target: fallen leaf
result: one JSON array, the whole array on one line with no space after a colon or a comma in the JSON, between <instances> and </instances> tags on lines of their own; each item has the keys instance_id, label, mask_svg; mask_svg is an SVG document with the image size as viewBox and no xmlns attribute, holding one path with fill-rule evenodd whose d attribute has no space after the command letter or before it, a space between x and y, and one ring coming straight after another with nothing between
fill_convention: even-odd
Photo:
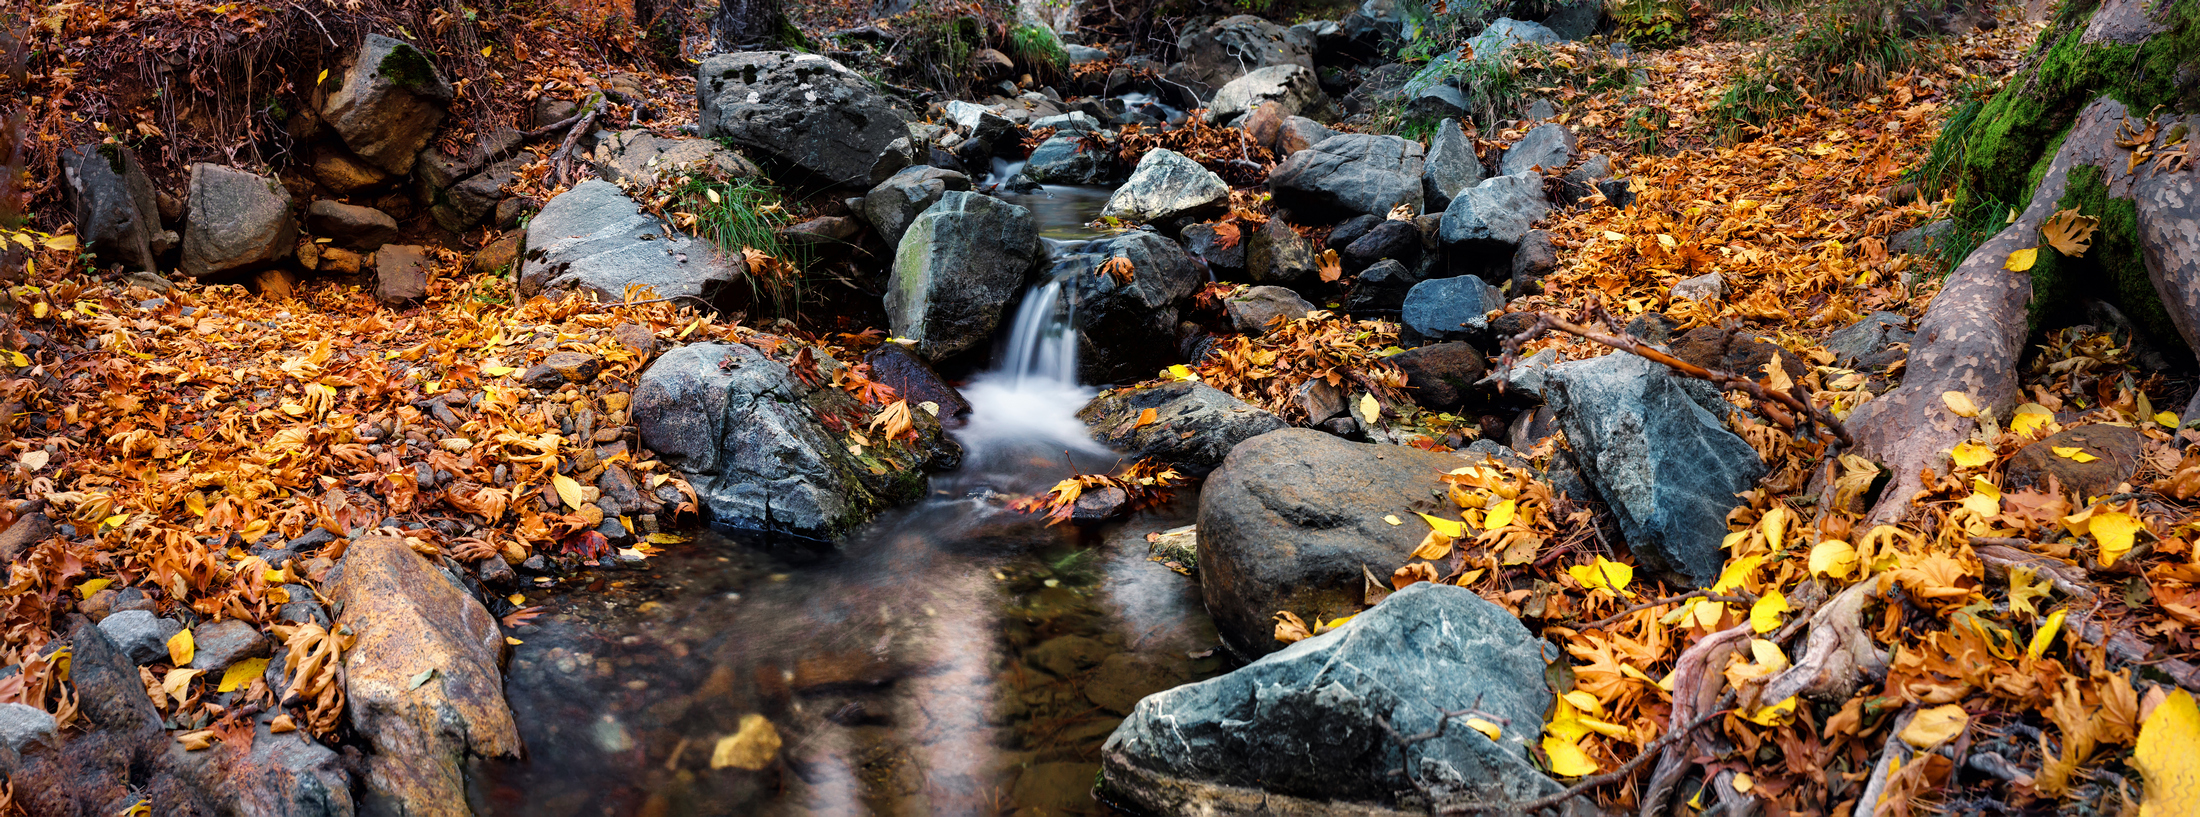
<instances>
[{"instance_id":1,"label":"fallen leaf","mask_svg":"<svg viewBox=\"0 0 2200 817\"><path fill-rule=\"evenodd\" d=\"M1117 256L1103 263L1099 268L1098 272L1108 275L1120 285L1126 286L1132 283L1134 279L1134 265L1128 258Z\"/></svg>"},{"instance_id":2,"label":"fallen leaf","mask_svg":"<svg viewBox=\"0 0 2200 817\"><path fill-rule=\"evenodd\" d=\"M1965 468L1973 468L1985 465L1993 461L1994 453L1991 448L1974 442L1965 442L1954 447L1951 451L1951 458L1958 467Z\"/></svg>"},{"instance_id":3,"label":"fallen leaf","mask_svg":"<svg viewBox=\"0 0 2200 817\"><path fill-rule=\"evenodd\" d=\"M2097 456L2086 453L2081 447L2063 447L2057 446L2050 449L2058 456L2081 463L2086 463L2098 460Z\"/></svg>"},{"instance_id":4,"label":"fallen leaf","mask_svg":"<svg viewBox=\"0 0 2200 817\"><path fill-rule=\"evenodd\" d=\"M1979 410L1969 395L1963 392L1953 391L1947 391L1942 394L1942 400L1950 411L1961 417L1975 417L1979 414Z\"/></svg>"},{"instance_id":5,"label":"fallen leaf","mask_svg":"<svg viewBox=\"0 0 2200 817\"><path fill-rule=\"evenodd\" d=\"M1278 611L1273 618L1276 623L1274 636L1277 641L1284 644L1291 644L1311 637L1312 633L1301 618L1288 611Z\"/></svg>"},{"instance_id":6,"label":"fallen leaf","mask_svg":"<svg viewBox=\"0 0 2200 817\"><path fill-rule=\"evenodd\" d=\"M2055 250L2069 257L2082 257L2089 248L2089 243L2099 224L2098 217L2081 215L2077 209L2059 210L2042 225L2041 234Z\"/></svg>"},{"instance_id":7,"label":"fallen leaf","mask_svg":"<svg viewBox=\"0 0 2200 817\"><path fill-rule=\"evenodd\" d=\"M81 584L75 589L81 599L88 599L93 595L112 584L112 579L104 578L95 578Z\"/></svg>"},{"instance_id":8,"label":"fallen leaf","mask_svg":"<svg viewBox=\"0 0 2200 817\"><path fill-rule=\"evenodd\" d=\"M761 770L774 763L782 744L781 738L773 724L761 714L750 713L743 716L736 733L720 739L714 749L710 763L713 769L734 768L752 771Z\"/></svg>"},{"instance_id":9,"label":"fallen leaf","mask_svg":"<svg viewBox=\"0 0 2200 817\"><path fill-rule=\"evenodd\" d=\"M1516 501L1508 499L1490 508L1482 526L1485 531L1501 528L1512 523L1516 516Z\"/></svg>"},{"instance_id":10,"label":"fallen leaf","mask_svg":"<svg viewBox=\"0 0 2200 817\"><path fill-rule=\"evenodd\" d=\"M1500 740L1502 732L1498 724L1477 716L1471 716L1464 720L1466 725L1484 734L1493 741Z\"/></svg>"},{"instance_id":11,"label":"fallen leaf","mask_svg":"<svg viewBox=\"0 0 2200 817\"><path fill-rule=\"evenodd\" d=\"M1417 548L1410 554L1408 558L1428 560L1442 559L1449 555L1456 537L1449 536L1440 530L1432 530L1424 538Z\"/></svg>"},{"instance_id":12,"label":"fallen leaf","mask_svg":"<svg viewBox=\"0 0 2200 817\"><path fill-rule=\"evenodd\" d=\"M1591 564L1571 566L1567 568L1568 575L1585 589L1607 589L1616 592L1624 591L1631 582L1634 567L1628 564L1613 562L1600 555Z\"/></svg>"},{"instance_id":13,"label":"fallen leaf","mask_svg":"<svg viewBox=\"0 0 2200 817\"><path fill-rule=\"evenodd\" d=\"M1377 423L1381 414L1380 404L1371 393L1363 394L1358 404L1358 413L1365 424L1372 427Z\"/></svg>"},{"instance_id":14,"label":"fallen leaf","mask_svg":"<svg viewBox=\"0 0 2200 817\"><path fill-rule=\"evenodd\" d=\"M1752 790L1755 786L1753 778L1746 773L1736 773L1731 780L1731 784L1738 793L1746 794Z\"/></svg>"},{"instance_id":15,"label":"fallen leaf","mask_svg":"<svg viewBox=\"0 0 2200 817\"><path fill-rule=\"evenodd\" d=\"M1969 715L1960 704L1947 704L1918 711L1898 736L1905 742L1918 750L1928 750L1938 746L1962 732L1969 722Z\"/></svg>"},{"instance_id":16,"label":"fallen leaf","mask_svg":"<svg viewBox=\"0 0 2200 817\"><path fill-rule=\"evenodd\" d=\"M195 656L195 645L191 629L184 629L169 638L166 644L172 665L179 667L190 664Z\"/></svg>"},{"instance_id":17,"label":"fallen leaf","mask_svg":"<svg viewBox=\"0 0 2200 817\"><path fill-rule=\"evenodd\" d=\"M1753 631L1760 633L1767 633L1779 628L1783 624L1779 615L1792 609L1782 593L1776 589L1770 589L1752 605L1750 616Z\"/></svg>"},{"instance_id":18,"label":"fallen leaf","mask_svg":"<svg viewBox=\"0 0 2200 817\"><path fill-rule=\"evenodd\" d=\"M2165 817L2200 814L2200 752L2193 751L2193 747L2200 744L2200 708L2187 690L2177 689L2147 716L2140 728L2133 759L2144 780L2145 795L2139 810L2140 817Z\"/></svg>"},{"instance_id":19,"label":"fallen leaf","mask_svg":"<svg viewBox=\"0 0 2200 817\"><path fill-rule=\"evenodd\" d=\"M1453 539L1463 538L1466 534L1465 522L1433 516L1429 514L1417 512L1417 515L1421 518L1435 531Z\"/></svg>"},{"instance_id":20,"label":"fallen leaf","mask_svg":"<svg viewBox=\"0 0 2200 817\"><path fill-rule=\"evenodd\" d=\"M2053 421L2053 413L2037 403L2025 403L2016 408L2010 422L2010 429L2019 435L2034 436L2035 432L2043 428Z\"/></svg>"},{"instance_id":21,"label":"fallen leaf","mask_svg":"<svg viewBox=\"0 0 2200 817\"><path fill-rule=\"evenodd\" d=\"M2132 549L2136 533L2144 527L2138 520L2124 513L2112 511L2092 514L2089 523L2089 531L2099 545L2101 564L2105 567L2113 564Z\"/></svg>"},{"instance_id":22,"label":"fallen leaf","mask_svg":"<svg viewBox=\"0 0 2200 817\"><path fill-rule=\"evenodd\" d=\"M2017 250L2011 253L2007 258L2003 268L2010 271L2023 272L2030 270L2036 262L2037 247Z\"/></svg>"},{"instance_id":23,"label":"fallen leaf","mask_svg":"<svg viewBox=\"0 0 2200 817\"><path fill-rule=\"evenodd\" d=\"M251 680L263 675L269 663L269 658L253 658L238 661L226 668L217 686L217 692L230 692L249 684Z\"/></svg>"},{"instance_id":24,"label":"fallen leaf","mask_svg":"<svg viewBox=\"0 0 2200 817\"><path fill-rule=\"evenodd\" d=\"M1403 524L1403 520L1394 514L1386 514L1382 519L1388 524L1394 526L1398 526Z\"/></svg>"},{"instance_id":25,"label":"fallen leaf","mask_svg":"<svg viewBox=\"0 0 2200 817\"><path fill-rule=\"evenodd\" d=\"M1137 417L1134 427L1142 427L1154 424L1158 421L1158 412L1156 408L1146 408Z\"/></svg>"},{"instance_id":26,"label":"fallen leaf","mask_svg":"<svg viewBox=\"0 0 2200 817\"><path fill-rule=\"evenodd\" d=\"M576 480L562 474L552 474L552 481L558 495L563 503L571 510L577 511L586 503L582 487Z\"/></svg>"},{"instance_id":27,"label":"fallen leaf","mask_svg":"<svg viewBox=\"0 0 2200 817\"><path fill-rule=\"evenodd\" d=\"M2011 566L2009 574L2009 600L2011 611L2030 617L2035 617L2039 614L2034 601L2046 598L2052 590L2052 582L2039 576L2038 571L2021 565Z\"/></svg>"},{"instance_id":28,"label":"fallen leaf","mask_svg":"<svg viewBox=\"0 0 2200 817\"><path fill-rule=\"evenodd\" d=\"M431 667L413 676L409 681L408 686L408 690L415 690L432 680L438 675L438 669Z\"/></svg>"},{"instance_id":29,"label":"fallen leaf","mask_svg":"<svg viewBox=\"0 0 2200 817\"><path fill-rule=\"evenodd\" d=\"M1597 773L1600 768L1576 743L1553 736L1545 736L1542 741L1542 747L1550 762L1550 770L1552 774L1561 777L1581 777Z\"/></svg>"},{"instance_id":30,"label":"fallen leaf","mask_svg":"<svg viewBox=\"0 0 2200 817\"><path fill-rule=\"evenodd\" d=\"M1829 539L1821 541L1813 547L1808 560L1809 568L1813 576L1827 576L1837 579L1847 579L1859 567L1859 557L1854 547L1846 541Z\"/></svg>"},{"instance_id":31,"label":"fallen leaf","mask_svg":"<svg viewBox=\"0 0 2200 817\"><path fill-rule=\"evenodd\" d=\"M2042 657L2047 649L2051 646L2066 618L2067 610L2059 610L2049 616L2048 620L2038 628L2028 646L2026 653L2029 658L2036 660Z\"/></svg>"}]
</instances>

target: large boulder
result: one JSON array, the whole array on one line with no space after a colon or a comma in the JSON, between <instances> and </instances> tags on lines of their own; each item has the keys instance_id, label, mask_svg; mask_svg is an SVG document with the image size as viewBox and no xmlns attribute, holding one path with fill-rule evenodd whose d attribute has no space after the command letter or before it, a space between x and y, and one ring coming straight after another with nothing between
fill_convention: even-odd
<instances>
[{"instance_id":1,"label":"large boulder","mask_svg":"<svg viewBox=\"0 0 2200 817\"><path fill-rule=\"evenodd\" d=\"M1464 275L1423 281L1412 286L1402 304L1400 342L1408 346L1448 341L1484 342L1490 338L1488 312L1504 307L1505 299L1496 290L1477 276Z\"/></svg>"},{"instance_id":2,"label":"large boulder","mask_svg":"<svg viewBox=\"0 0 2200 817\"><path fill-rule=\"evenodd\" d=\"M971 406L955 387L939 375L920 357L899 343L883 343L864 355L863 362L869 366L868 379L895 389L898 397L907 400L913 407L931 402L938 410L936 415L946 421L970 413Z\"/></svg>"},{"instance_id":3,"label":"large boulder","mask_svg":"<svg viewBox=\"0 0 2200 817\"><path fill-rule=\"evenodd\" d=\"M1361 134L1341 134L1286 158L1272 173L1268 182L1276 203L1303 221L1338 220L1361 214L1384 216L1400 205L1407 205L1415 216L1423 207L1422 178L1425 166L1422 146L1402 137Z\"/></svg>"},{"instance_id":4,"label":"large boulder","mask_svg":"<svg viewBox=\"0 0 2200 817\"><path fill-rule=\"evenodd\" d=\"M1301 236L1280 218L1271 218L1257 230L1243 238L1246 249L1245 268L1250 279L1259 283L1288 285L1305 283L1319 272L1319 263L1311 242Z\"/></svg>"},{"instance_id":5,"label":"large boulder","mask_svg":"<svg viewBox=\"0 0 2200 817\"><path fill-rule=\"evenodd\" d=\"M155 272L158 252L174 243L173 233L164 233L151 184L131 150L117 143L84 144L62 154L63 171L82 251L91 254L101 266L119 264L129 271Z\"/></svg>"},{"instance_id":6,"label":"large boulder","mask_svg":"<svg viewBox=\"0 0 2200 817\"><path fill-rule=\"evenodd\" d=\"M337 627L347 629L357 640L343 655L345 698L350 723L373 749L366 762L367 808L413 815L466 815L467 757L517 757L522 751L520 736L503 694L500 664L506 644L496 619L458 582L395 537L365 536L350 542L329 595L338 608Z\"/></svg>"},{"instance_id":7,"label":"large boulder","mask_svg":"<svg viewBox=\"0 0 2200 817\"><path fill-rule=\"evenodd\" d=\"M643 444L686 473L699 492L705 514L713 524L823 539L834 537L864 523L884 508L921 498L927 488L923 468L942 452L954 450L928 412L914 411L919 441L875 439L858 454L845 434L858 428L869 412L839 388L812 385L796 377L788 364L745 344L709 343L680 347L664 354L644 371L634 391L633 416ZM840 365L827 355L816 355L821 383ZM837 427L829 429L821 418L833 417Z\"/></svg>"},{"instance_id":8,"label":"large boulder","mask_svg":"<svg viewBox=\"0 0 2200 817\"><path fill-rule=\"evenodd\" d=\"M1157 147L1143 155L1126 182L1112 194L1102 211L1102 215L1127 221L1160 223L1219 214L1227 207L1230 188L1221 178L1192 159L1170 150Z\"/></svg>"},{"instance_id":9,"label":"large boulder","mask_svg":"<svg viewBox=\"0 0 2200 817\"><path fill-rule=\"evenodd\" d=\"M1107 392L1094 399L1077 414L1092 429L1094 438L1133 457L1158 459L1194 476L1204 475L1219 465L1238 443L1287 426L1277 415L1243 402L1202 382L1181 381L1146 387ZM1141 418L1148 409L1155 412L1153 421L1141 424Z\"/></svg>"},{"instance_id":10,"label":"large boulder","mask_svg":"<svg viewBox=\"0 0 2200 817\"><path fill-rule=\"evenodd\" d=\"M1555 175L1571 164L1578 147L1578 137L1563 124L1547 123L1533 128L1510 147L1501 159L1498 171L1500 175L1517 175L1539 169L1545 175Z\"/></svg>"},{"instance_id":11,"label":"large boulder","mask_svg":"<svg viewBox=\"0 0 2200 817\"><path fill-rule=\"evenodd\" d=\"M1237 15L1219 21L1210 26L1185 33L1177 42L1184 61L1169 68L1169 77L1180 82L1195 83L1201 97L1252 71L1273 66L1294 65L1313 70L1312 45L1299 33L1252 15Z\"/></svg>"},{"instance_id":12,"label":"large boulder","mask_svg":"<svg viewBox=\"0 0 2200 817\"><path fill-rule=\"evenodd\" d=\"M701 134L707 138L726 138L738 146L833 186L868 186L873 165L896 139L908 137L909 129L874 84L839 63L820 55L785 52L740 52L712 56L698 67L698 88Z\"/></svg>"},{"instance_id":13,"label":"large boulder","mask_svg":"<svg viewBox=\"0 0 2200 817\"><path fill-rule=\"evenodd\" d=\"M991 337L1005 310L1025 283L1040 254L1036 223L1027 209L968 191L946 191L939 201L913 219L899 242L884 303L890 329L896 336L915 340L914 352L936 362L979 345Z\"/></svg>"},{"instance_id":14,"label":"large boulder","mask_svg":"<svg viewBox=\"0 0 2200 817\"><path fill-rule=\"evenodd\" d=\"M1115 163L1111 151L1089 145L1088 139L1075 133L1062 133L1049 138L1032 151L1022 172L1034 181L1045 183L1085 185L1103 185L1115 176Z\"/></svg>"},{"instance_id":15,"label":"large boulder","mask_svg":"<svg viewBox=\"0 0 2200 817\"><path fill-rule=\"evenodd\" d=\"M356 156L398 177L410 173L416 158L444 117L448 105L455 97L454 89L425 54L410 44L377 34L367 34L342 85L322 105L322 117Z\"/></svg>"},{"instance_id":16,"label":"large boulder","mask_svg":"<svg viewBox=\"0 0 2200 817\"><path fill-rule=\"evenodd\" d=\"M972 181L964 174L925 165L915 165L900 170L872 189L861 201L860 212L887 243L898 246L910 223L949 191L969 191L973 189Z\"/></svg>"},{"instance_id":17,"label":"large boulder","mask_svg":"<svg viewBox=\"0 0 2200 817\"><path fill-rule=\"evenodd\" d=\"M711 298L719 288L746 275L743 261L724 255L707 242L666 230L609 181L589 180L551 199L527 226L527 249L522 260L518 285L523 294L562 289L582 289L605 299L624 300L630 285L644 286L657 297Z\"/></svg>"},{"instance_id":18,"label":"large boulder","mask_svg":"<svg viewBox=\"0 0 2200 817\"><path fill-rule=\"evenodd\" d=\"M708 177L747 178L758 176L761 171L741 155L712 140L693 137L663 137L643 128L610 133L600 140L591 155L598 177L615 183L627 181L644 188L654 185L659 179L697 171Z\"/></svg>"},{"instance_id":19,"label":"large boulder","mask_svg":"<svg viewBox=\"0 0 2200 817\"><path fill-rule=\"evenodd\" d=\"M1659 364L1632 354L1619 353L1551 368L1548 396L1583 473L1615 516L1639 565L1689 586L1709 586L1723 569L1727 514L1742 502L1735 495L1754 487L1767 470L1753 448L1727 428L1723 418L1735 409L1708 383L1681 377Z\"/></svg>"},{"instance_id":20,"label":"large boulder","mask_svg":"<svg viewBox=\"0 0 2200 817\"><path fill-rule=\"evenodd\" d=\"M1491 23L1479 34L1468 41L1477 59L1486 60L1498 59L1506 49L1523 44L1548 46L1562 42L1561 36L1543 24L1501 17Z\"/></svg>"},{"instance_id":21,"label":"large boulder","mask_svg":"<svg viewBox=\"0 0 2200 817\"><path fill-rule=\"evenodd\" d=\"M1412 288L1425 280L1418 272L1395 259L1388 259L1374 263L1358 274L1343 304L1344 310L1356 316L1395 315L1399 313Z\"/></svg>"},{"instance_id":22,"label":"large boulder","mask_svg":"<svg viewBox=\"0 0 2200 817\"><path fill-rule=\"evenodd\" d=\"M1076 253L1057 260L1053 272L1058 279L1065 281L1066 295L1074 305L1080 378L1087 383L1125 382L1150 377L1156 369L1172 360L1176 326L1187 304L1207 279L1189 253L1176 243L1151 232L1137 231L1086 243ZM1124 282L1099 268L1116 257L1131 262L1131 281Z\"/></svg>"},{"instance_id":23,"label":"large boulder","mask_svg":"<svg viewBox=\"0 0 2200 817\"><path fill-rule=\"evenodd\" d=\"M276 264L294 253L298 227L291 211L292 198L287 190L276 180L232 168L202 163L192 165L187 220L180 267L185 274L196 277L235 272L246 272Z\"/></svg>"},{"instance_id":24,"label":"large boulder","mask_svg":"<svg viewBox=\"0 0 2200 817\"><path fill-rule=\"evenodd\" d=\"M1430 144L1425 162L1423 180L1425 204L1430 211L1440 211L1447 208L1452 199L1481 183L1488 175L1477 154L1474 141L1454 119L1444 119L1439 124Z\"/></svg>"},{"instance_id":25,"label":"large boulder","mask_svg":"<svg viewBox=\"0 0 2200 817\"><path fill-rule=\"evenodd\" d=\"M1402 815L1414 812L1407 801L1421 799L1416 782L1437 798L1485 803L1529 801L1564 788L1538 770L1529 756L1553 697L1544 679L1545 661L1561 658L1503 609L1464 588L1423 582L1402 589L1331 633L1309 638L1221 677L1156 693L1140 701L1102 748L1105 791L1154 814L1247 815ZM1502 726L1497 738L1455 722L1439 730L1445 712L1475 710ZM1441 736L1408 744L1395 736L1423 733Z\"/></svg>"},{"instance_id":26,"label":"large boulder","mask_svg":"<svg viewBox=\"0 0 2200 817\"><path fill-rule=\"evenodd\" d=\"M1508 251L1520 244L1535 222L1549 212L1541 176L1532 172L1490 178L1454 198L1443 213L1440 234L1446 244L1476 243L1501 245Z\"/></svg>"},{"instance_id":27,"label":"large boulder","mask_svg":"<svg viewBox=\"0 0 2200 817\"><path fill-rule=\"evenodd\" d=\"M1281 116L1304 115L1319 118L1333 118L1335 114L1332 100L1322 90L1315 72L1306 66L1295 64L1282 64L1257 69L1222 86L1208 106L1210 121L1228 124L1269 102L1277 102Z\"/></svg>"},{"instance_id":28,"label":"large boulder","mask_svg":"<svg viewBox=\"0 0 2200 817\"><path fill-rule=\"evenodd\" d=\"M1325 621L1357 612L1364 602L1362 565L1372 569L1402 565L1428 532L1426 524L1389 525L1382 517L1393 514L1412 521L1414 511L1448 495L1441 477L1464 463L1458 457L1399 446L1353 443L1315 429L1285 428L1239 443L1210 477L1200 495L1198 553L1203 599L1227 647L1250 659L1282 647L1273 637L1275 612L1287 610L1310 621L1318 616Z\"/></svg>"}]
</instances>

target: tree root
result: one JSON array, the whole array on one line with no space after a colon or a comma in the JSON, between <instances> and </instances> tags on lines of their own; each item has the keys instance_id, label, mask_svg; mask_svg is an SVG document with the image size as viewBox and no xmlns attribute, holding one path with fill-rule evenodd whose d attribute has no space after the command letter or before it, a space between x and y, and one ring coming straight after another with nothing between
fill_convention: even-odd
<instances>
[{"instance_id":1,"label":"tree root","mask_svg":"<svg viewBox=\"0 0 2200 817\"><path fill-rule=\"evenodd\" d=\"M1777 703L1791 696L1801 695L1820 700L1841 700L1851 696L1862 680L1883 678L1888 668L1888 656L1875 645L1862 623L1864 606L1878 595L1876 582L1866 581L1850 586L1835 595L1810 616L1802 660L1770 680L1761 693L1760 700Z\"/></svg>"}]
</instances>

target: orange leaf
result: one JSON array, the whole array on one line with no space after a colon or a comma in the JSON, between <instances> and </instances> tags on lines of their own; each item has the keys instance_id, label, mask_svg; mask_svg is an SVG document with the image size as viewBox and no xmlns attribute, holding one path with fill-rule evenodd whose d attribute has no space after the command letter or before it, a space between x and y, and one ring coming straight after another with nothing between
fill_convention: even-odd
<instances>
[{"instance_id":1,"label":"orange leaf","mask_svg":"<svg viewBox=\"0 0 2200 817\"><path fill-rule=\"evenodd\" d=\"M1139 414L1134 427L1142 427L1154 424L1158 419L1158 413L1156 408L1146 408Z\"/></svg>"}]
</instances>

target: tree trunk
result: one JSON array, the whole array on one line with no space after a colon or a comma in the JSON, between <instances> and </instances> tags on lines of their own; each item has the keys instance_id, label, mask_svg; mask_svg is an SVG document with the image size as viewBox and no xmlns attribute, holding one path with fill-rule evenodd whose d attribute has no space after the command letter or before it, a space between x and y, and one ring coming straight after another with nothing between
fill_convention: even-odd
<instances>
[{"instance_id":1,"label":"tree trunk","mask_svg":"<svg viewBox=\"0 0 2200 817\"><path fill-rule=\"evenodd\" d=\"M722 0L719 9L709 22L717 52L772 49L780 44L786 23L783 13L782 0Z\"/></svg>"}]
</instances>

